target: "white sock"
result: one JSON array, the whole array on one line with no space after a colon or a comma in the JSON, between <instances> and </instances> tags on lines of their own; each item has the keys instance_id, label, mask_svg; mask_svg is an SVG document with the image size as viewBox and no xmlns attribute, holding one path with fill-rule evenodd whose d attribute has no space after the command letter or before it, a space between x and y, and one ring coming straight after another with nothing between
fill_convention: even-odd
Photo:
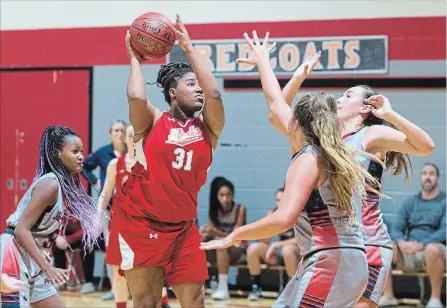
<instances>
[{"instance_id":1,"label":"white sock","mask_svg":"<svg viewBox=\"0 0 447 308\"><path fill-rule=\"evenodd\" d=\"M218 289L221 290L228 290L228 274L219 274Z\"/></svg>"}]
</instances>

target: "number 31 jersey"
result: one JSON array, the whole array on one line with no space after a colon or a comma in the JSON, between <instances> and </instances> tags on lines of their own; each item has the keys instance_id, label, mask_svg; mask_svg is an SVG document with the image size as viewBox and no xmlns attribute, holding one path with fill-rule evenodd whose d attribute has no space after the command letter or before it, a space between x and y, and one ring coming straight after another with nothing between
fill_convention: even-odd
<instances>
[{"instance_id":1,"label":"number 31 jersey","mask_svg":"<svg viewBox=\"0 0 447 308\"><path fill-rule=\"evenodd\" d=\"M135 151L137 162L134 166L128 179L122 187L122 209L132 216L140 216L167 223L177 223L195 219L197 215L197 199L199 191L206 181L208 171L212 161L212 146L203 121L198 117L190 118L184 123L175 119L170 113L164 112L149 134L135 143Z\"/></svg>"}]
</instances>

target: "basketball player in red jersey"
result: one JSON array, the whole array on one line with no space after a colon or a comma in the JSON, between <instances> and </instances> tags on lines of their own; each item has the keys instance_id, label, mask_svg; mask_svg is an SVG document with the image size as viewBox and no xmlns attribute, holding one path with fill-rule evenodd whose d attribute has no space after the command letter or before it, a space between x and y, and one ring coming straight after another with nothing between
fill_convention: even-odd
<instances>
[{"instance_id":1,"label":"basketball player in red jersey","mask_svg":"<svg viewBox=\"0 0 447 308\"><path fill-rule=\"evenodd\" d=\"M186 29L177 15L177 33L180 46L187 54L191 64L181 63L173 63L162 65L157 77L157 85L163 88L164 97L170 107L169 112L162 112L153 106L147 98L141 67L141 57L130 47L130 32L126 36L126 43L131 65L127 88L130 120L135 130L136 163L128 179L123 185L119 211L117 228L122 259L120 267L128 281L134 302L134 308L160 307L162 287L165 281L172 287L182 307L204 307L204 282L208 277L208 272L205 253L199 249L200 236L194 220L197 215L197 198L199 190L206 181L207 173L212 161L212 150L216 147L225 122L223 105L217 83L205 58L194 49ZM194 114L202 110L200 116Z\"/></svg>"}]
</instances>

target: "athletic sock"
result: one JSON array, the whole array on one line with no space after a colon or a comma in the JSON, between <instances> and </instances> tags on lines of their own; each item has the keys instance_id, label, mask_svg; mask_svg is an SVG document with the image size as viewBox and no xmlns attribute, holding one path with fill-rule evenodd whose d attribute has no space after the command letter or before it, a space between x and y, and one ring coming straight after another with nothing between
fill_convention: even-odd
<instances>
[{"instance_id":1,"label":"athletic sock","mask_svg":"<svg viewBox=\"0 0 447 308\"><path fill-rule=\"evenodd\" d=\"M116 302L116 308L127 308L127 302Z\"/></svg>"}]
</instances>

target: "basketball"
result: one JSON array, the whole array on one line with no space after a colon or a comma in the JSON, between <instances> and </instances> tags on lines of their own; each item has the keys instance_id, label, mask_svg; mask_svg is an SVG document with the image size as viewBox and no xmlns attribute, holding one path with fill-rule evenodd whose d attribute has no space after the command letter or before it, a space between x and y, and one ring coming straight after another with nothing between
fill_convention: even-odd
<instances>
[{"instance_id":1,"label":"basketball","mask_svg":"<svg viewBox=\"0 0 447 308\"><path fill-rule=\"evenodd\" d=\"M131 40L131 45L144 59L152 59L161 58L167 55L171 50L175 42L176 35L174 29L174 24L164 15L154 12L148 12L137 17L133 22L130 28Z\"/></svg>"}]
</instances>

